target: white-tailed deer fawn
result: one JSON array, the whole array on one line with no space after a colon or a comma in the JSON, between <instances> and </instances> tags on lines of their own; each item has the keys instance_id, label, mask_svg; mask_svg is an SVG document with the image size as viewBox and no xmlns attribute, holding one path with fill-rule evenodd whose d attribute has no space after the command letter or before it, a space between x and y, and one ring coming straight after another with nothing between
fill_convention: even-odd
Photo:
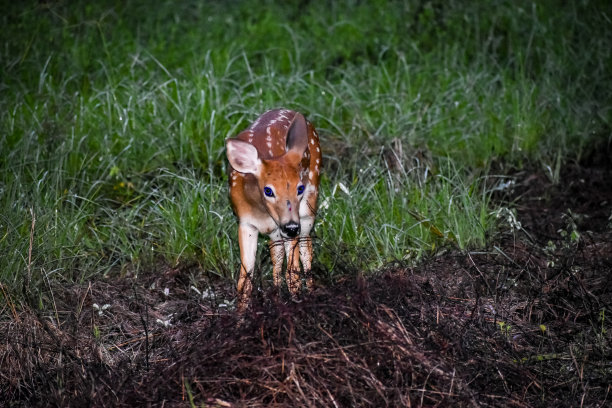
<instances>
[{"instance_id":1,"label":"white-tailed deer fawn","mask_svg":"<svg viewBox=\"0 0 612 408\"><path fill-rule=\"evenodd\" d=\"M238 231L241 265L237 289L239 298L238 311L243 312L249 304L257 247L258 233L267 234L270 238L269 244L273 269L273 284L280 289L284 255L287 259L286 284L292 296L297 296L301 287L300 266L301 261L308 290L312 288L311 266L313 249L310 234L315 220L322 157L317 132L301 113L283 109L267 111L235 138L226 140L226 153L231 166L229 170L230 199L239 224Z\"/></svg>"}]
</instances>

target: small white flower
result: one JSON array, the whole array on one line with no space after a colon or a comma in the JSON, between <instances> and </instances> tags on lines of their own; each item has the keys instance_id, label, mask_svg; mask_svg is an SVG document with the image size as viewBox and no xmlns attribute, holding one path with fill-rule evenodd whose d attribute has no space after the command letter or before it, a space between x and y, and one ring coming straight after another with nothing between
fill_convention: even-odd
<instances>
[{"instance_id":1,"label":"small white flower","mask_svg":"<svg viewBox=\"0 0 612 408\"><path fill-rule=\"evenodd\" d=\"M105 304L101 306L100 307L97 303L93 303L92 306L94 309L98 311L98 315L102 316L101 315L105 312L104 311L110 308L112 306L109 304Z\"/></svg>"},{"instance_id":2,"label":"small white flower","mask_svg":"<svg viewBox=\"0 0 612 408\"><path fill-rule=\"evenodd\" d=\"M325 210L329 208L329 204L330 198L328 197L327 196L319 206L320 209Z\"/></svg>"},{"instance_id":3,"label":"small white flower","mask_svg":"<svg viewBox=\"0 0 612 408\"><path fill-rule=\"evenodd\" d=\"M345 194L350 195L350 192L348 188L341 182L338 182L334 187L332 191L332 196L335 195L337 188L340 188Z\"/></svg>"},{"instance_id":4,"label":"small white flower","mask_svg":"<svg viewBox=\"0 0 612 408\"><path fill-rule=\"evenodd\" d=\"M201 296L202 296L203 299L215 298L215 294L213 290L211 289L207 289L203 291Z\"/></svg>"},{"instance_id":5,"label":"small white flower","mask_svg":"<svg viewBox=\"0 0 612 408\"><path fill-rule=\"evenodd\" d=\"M521 222L517 218L515 212L505 207L503 207L496 211L495 214L496 218L502 218L503 215L506 215L506 222L510 227L512 231L517 230L521 230L522 228Z\"/></svg>"},{"instance_id":6,"label":"small white flower","mask_svg":"<svg viewBox=\"0 0 612 408\"><path fill-rule=\"evenodd\" d=\"M515 181L514 180L510 180L506 182L501 182L492 189L492 191L503 191L511 187L515 184Z\"/></svg>"},{"instance_id":7,"label":"small white flower","mask_svg":"<svg viewBox=\"0 0 612 408\"><path fill-rule=\"evenodd\" d=\"M225 299L220 303L218 304L218 308L228 309L232 309L234 306L235 300L229 300Z\"/></svg>"},{"instance_id":8,"label":"small white flower","mask_svg":"<svg viewBox=\"0 0 612 408\"><path fill-rule=\"evenodd\" d=\"M171 326L171 319L166 320L158 319L157 318L156 322L164 326L164 327L168 327Z\"/></svg>"}]
</instances>

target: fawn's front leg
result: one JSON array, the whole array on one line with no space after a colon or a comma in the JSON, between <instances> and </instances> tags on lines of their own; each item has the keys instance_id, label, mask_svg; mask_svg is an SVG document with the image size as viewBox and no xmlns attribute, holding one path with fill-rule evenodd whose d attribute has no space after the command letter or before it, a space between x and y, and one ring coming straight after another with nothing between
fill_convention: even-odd
<instances>
[{"instance_id":1,"label":"fawn's front leg","mask_svg":"<svg viewBox=\"0 0 612 408\"><path fill-rule=\"evenodd\" d=\"M270 255L273 267L273 283L277 291L281 290L280 289L281 283L281 277L284 258L285 252L283 241L279 239L278 240L272 239L269 242Z\"/></svg>"},{"instance_id":2,"label":"fawn's front leg","mask_svg":"<svg viewBox=\"0 0 612 408\"><path fill-rule=\"evenodd\" d=\"M301 285L300 276L299 249L298 238L284 241L285 247L285 251L287 258L287 263L286 280L289 291L294 300L297 296Z\"/></svg>"},{"instance_id":3,"label":"fawn's front leg","mask_svg":"<svg viewBox=\"0 0 612 408\"><path fill-rule=\"evenodd\" d=\"M248 306L252 290L253 284L252 284L257 248L258 231L252 226L248 224L240 224L238 229L241 265L239 278L237 287L238 293L238 300L237 311L244 312Z\"/></svg>"},{"instance_id":4,"label":"fawn's front leg","mask_svg":"<svg viewBox=\"0 0 612 408\"><path fill-rule=\"evenodd\" d=\"M308 290L312 290L313 286L313 281L311 269L313 253L312 241L309 236L305 236L300 238L299 243L299 247L300 257L304 271L304 275L306 280L306 286Z\"/></svg>"}]
</instances>

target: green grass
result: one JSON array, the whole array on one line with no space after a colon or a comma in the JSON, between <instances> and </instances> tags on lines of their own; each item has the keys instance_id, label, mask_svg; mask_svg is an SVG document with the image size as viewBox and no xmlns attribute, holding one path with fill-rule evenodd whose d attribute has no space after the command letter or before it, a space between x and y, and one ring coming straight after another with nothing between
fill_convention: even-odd
<instances>
[{"instance_id":1,"label":"green grass","mask_svg":"<svg viewBox=\"0 0 612 408\"><path fill-rule=\"evenodd\" d=\"M519 166L528 162L555 170L565 160L577 160L599 141L610 141L612 64L612 8L605 2L525 2L503 1L476 3L436 1L306 2L263 2L257 9L248 2L176 2L108 1L83 4L61 1L12 3L4 7L0 40L0 280L13 288L50 279L69 282L89 280L106 273L137 271L161 259L172 264L195 261L211 273L233 277L239 264L235 224L227 199L224 140L238 133L263 111L281 106L303 111L320 131L326 161L316 239L317 263L332 274L347 267L375 268L395 259L414 260L447 244L463 248L483 246L498 227L485 187L492 163ZM28 258L32 213L36 214L31 263Z\"/></svg>"}]
</instances>

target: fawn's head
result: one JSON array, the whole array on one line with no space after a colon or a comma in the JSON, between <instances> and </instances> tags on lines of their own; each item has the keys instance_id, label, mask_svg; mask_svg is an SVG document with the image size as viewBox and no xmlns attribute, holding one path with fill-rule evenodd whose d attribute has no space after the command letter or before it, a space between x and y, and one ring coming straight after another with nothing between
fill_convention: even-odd
<instances>
[{"instance_id":1,"label":"fawn's head","mask_svg":"<svg viewBox=\"0 0 612 408\"><path fill-rule=\"evenodd\" d=\"M297 112L287 132L286 143L286 153L278 157L266 159L260 158L257 149L251 144L245 141L237 139L228 139L226 143L227 157L233 169L239 172L254 175L257 181L261 200L270 216L279 227L281 234L284 238L296 238L300 233L299 204L304 194L305 188L301 178L302 171L301 162L308 145L308 128L304 116Z\"/></svg>"}]
</instances>

